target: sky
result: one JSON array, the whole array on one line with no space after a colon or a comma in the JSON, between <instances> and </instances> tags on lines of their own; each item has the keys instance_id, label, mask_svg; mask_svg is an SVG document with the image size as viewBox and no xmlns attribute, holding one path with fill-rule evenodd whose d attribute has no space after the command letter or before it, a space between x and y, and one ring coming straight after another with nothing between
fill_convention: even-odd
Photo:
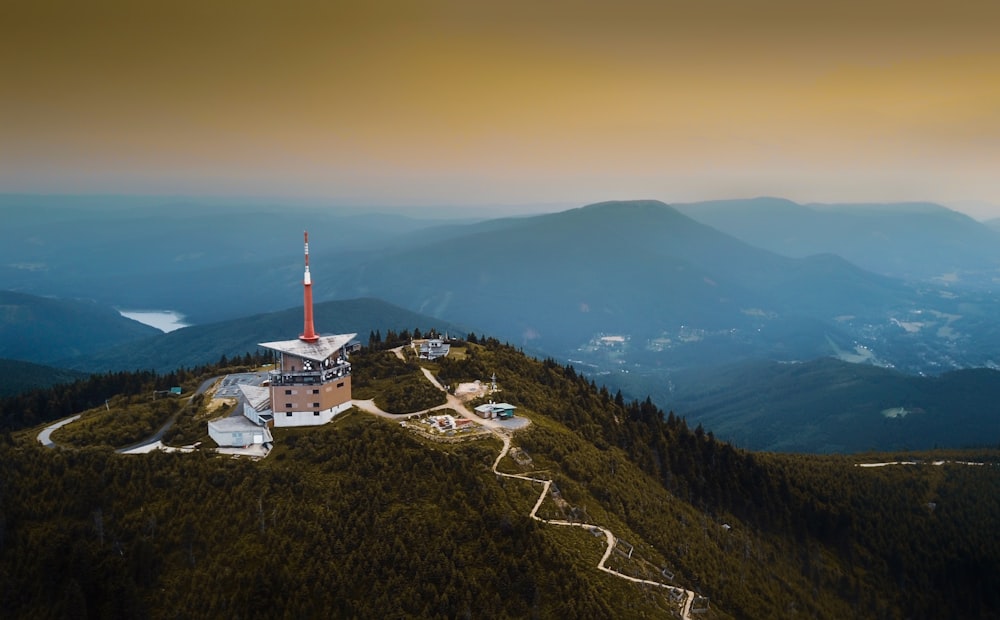
<instances>
[{"instance_id":1,"label":"sky","mask_svg":"<svg viewBox=\"0 0 1000 620\"><path fill-rule=\"evenodd\" d=\"M805 202L873 202L930 199L982 218L1000 214L1000 1L846 0L819 3L800 0L562 0L318 1L202 0L142 1L11 0L0 23L0 192L101 193L277 197L365 205L464 205L583 204L611 199L651 198L673 202L769 195Z\"/></svg>"}]
</instances>

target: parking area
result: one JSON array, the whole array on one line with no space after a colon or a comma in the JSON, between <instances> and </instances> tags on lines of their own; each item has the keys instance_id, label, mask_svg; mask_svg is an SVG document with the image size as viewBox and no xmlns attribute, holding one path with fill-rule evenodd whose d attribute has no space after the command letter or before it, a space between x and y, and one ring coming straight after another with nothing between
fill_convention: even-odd
<instances>
[{"instance_id":1,"label":"parking area","mask_svg":"<svg viewBox=\"0 0 1000 620\"><path fill-rule=\"evenodd\" d=\"M269 376L267 372L255 372L253 373L241 373L226 375L220 382L213 397L216 398L237 398L240 396L239 385L243 385L260 386Z\"/></svg>"}]
</instances>

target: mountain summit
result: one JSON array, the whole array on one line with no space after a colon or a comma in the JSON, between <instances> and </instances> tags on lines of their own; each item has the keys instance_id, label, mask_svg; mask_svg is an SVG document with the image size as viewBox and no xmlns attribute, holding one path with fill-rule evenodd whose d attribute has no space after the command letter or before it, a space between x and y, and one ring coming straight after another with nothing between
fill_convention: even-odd
<instances>
[{"instance_id":1,"label":"mountain summit","mask_svg":"<svg viewBox=\"0 0 1000 620\"><path fill-rule=\"evenodd\" d=\"M426 243L366 261L353 274L339 274L322 282L324 290L336 290L337 296L372 295L442 319L458 321L474 317L477 328L556 355L571 355L600 334L626 334L634 342L644 343L689 328L717 332L738 330L738 341L728 351L754 349L761 317L773 317L771 337L795 322L800 333L804 322L813 324L811 337L798 343L781 342L794 355L826 350L826 337L849 341L832 319L837 316L880 310L908 295L898 284L858 269L836 257L793 259L762 250L694 220L662 202L643 200L599 203L558 213L469 226L466 233L437 242L432 231L425 232Z\"/></svg>"}]
</instances>

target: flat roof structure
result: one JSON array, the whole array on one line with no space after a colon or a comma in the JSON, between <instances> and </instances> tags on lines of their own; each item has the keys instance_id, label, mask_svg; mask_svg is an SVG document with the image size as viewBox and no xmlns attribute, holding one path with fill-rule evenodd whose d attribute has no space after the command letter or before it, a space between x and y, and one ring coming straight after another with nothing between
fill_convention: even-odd
<instances>
[{"instance_id":1,"label":"flat roof structure","mask_svg":"<svg viewBox=\"0 0 1000 620\"><path fill-rule=\"evenodd\" d=\"M270 409L270 389L265 387L242 384L238 387L249 405L258 412L266 409Z\"/></svg>"},{"instance_id":2,"label":"flat roof structure","mask_svg":"<svg viewBox=\"0 0 1000 620\"><path fill-rule=\"evenodd\" d=\"M476 407L476 411L496 411L498 412L503 411L507 411L516 409L516 407L508 403L489 403L487 404L483 404Z\"/></svg>"},{"instance_id":3,"label":"flat roof structure","mask_svg":"<svg viewBox=\"0 0 1000 620\"><path fill-rule=\"evenodd\" d=\"M210 423L216 430L224 432L242 431L243 432L261 432L262 427L254 423L242 415L233 415L231 416L210 421Z\"/></svg>"},{"instance_id":4,"label":"flat roof structure","mask_svg":"<svg viewBox=\"0 0 1000 620\"><path fill-rule=\"evenodd\" d=\"M219 384L214 394L214 398L238 398L241 393L239 387L241 385L259 386L265 380L269 378L269 373L265 372L251 372L249 373L237 373L226 375Z\"/></svg>"},{"instance_id":5,"label":"flat roof structure","mask_svg":"<svg viewBox=\"0 0 1000 620\"><path fill-rule=\"evenodd\" d=\"M298 339L263 343L259 343L260 346L286 354L318 362L322 362L348 344L358 334L353 333L319 337L315 342L308 342Z\"/></svg>"}]
</instances>

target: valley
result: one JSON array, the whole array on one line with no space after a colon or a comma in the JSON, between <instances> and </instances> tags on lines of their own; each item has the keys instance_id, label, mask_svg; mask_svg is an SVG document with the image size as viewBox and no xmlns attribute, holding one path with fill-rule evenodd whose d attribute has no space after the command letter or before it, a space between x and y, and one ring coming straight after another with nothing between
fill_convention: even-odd
<instances>
[{"instance_id":1,"label":"valley","mask_svg":"<svg viewBox=\"0 0 1000 620\"><path fill-rule=\"evenodd\" d=\"M537 356L561 359L628 398L653 397L656 403L749 448L826 452L856 449L983 445L1000 442L1000 430L982 414L984 427L941 434L937 443L900 428L879 435L881 443L863 446L790 430L797 437L760 438L759 415L776 418L802 402L795 392L770 390L768 400L746 399L744 407L716 402L711 389L733 364L810 363L829 358L925 378L998 366L1000 301L984 281L938 277L942 273L989 273L997 232L943 207L901 204L870 209L808 205L763 200L671 206L655 201L606 202L550 214L479 221L452 222L330 212L319 218L313 258L328 267L317 272L317 313L360 334L419 325L453 333L486 332ZM299 312L275 301L294 298L295 257L275 247L248 249L230 235L265 236L282 231L307 212L290 210L279 228L271 231L272 210L239 214L221 207L201 211L189 205L168 216L143 215L119 221L100 209L88 217L105 227L93 243L115 234L129 239L125 247L144 246L149 281L135 277L137 264L96 261L91 276L79 273L92 244L68 236L79 221L46 227L27 214L16 222L20 236L32 242L7 248L9 265L45 262L44 248L60 246L59 263L47 262L43 277L9 282L44 294L73 295L77 284L100 274L112 286L98 296L121 306L175 308L197 324L163 334L152 328L74 323L71 332L58 331L66 319L49 299L21 292L7 304L9 320L38 311L52 316L35 327L12 326L0 343L0 355L87 372L148 368L162 372L255 351L254 333L270 339L295 328ZM954 396L955 415L968 419L966 397ZM852 416L848 402L866 397L846 394L837 415ZM946 248L965 247L960 272ZM852 256L865 270L833 254L808 254L806 248ZM199 229L194 236L161 234L185 226ZM765 242L767 230L798 245ZM923 264L921 271L898 272L902 263ZM874 411L900 405L887 395ZM210 230L228 231L213 244ZM24 338L35 339L39 346L17 346ZM757 378L778 386L780 375ZM816 239L817 230L828 230L828 239ZM780 424L763 426L778 435Z\"/></svg>"}]
</instances>

